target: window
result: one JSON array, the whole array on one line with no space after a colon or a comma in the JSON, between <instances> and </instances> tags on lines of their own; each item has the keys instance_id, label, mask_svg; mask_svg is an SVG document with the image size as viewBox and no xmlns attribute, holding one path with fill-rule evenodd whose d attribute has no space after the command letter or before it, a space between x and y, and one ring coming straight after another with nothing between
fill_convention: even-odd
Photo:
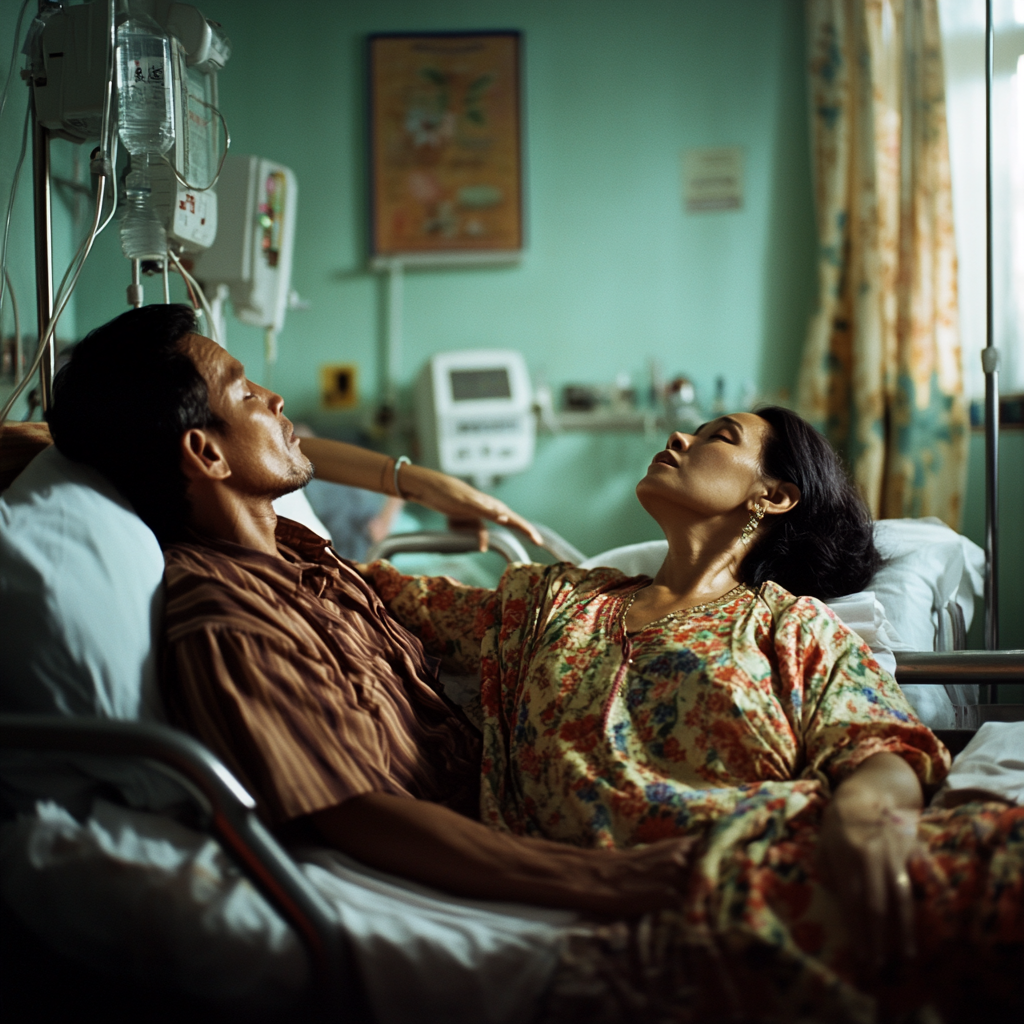
<instances>
[{"instance_id":1,"label":"window","mask_svg":"<svg viewBox=\"0 0 1024 1024\"><path fill-rule=\"evenodd\" d=\"M966 397L974 400L984 395L984 378L979 355L986 342L986 229L985 196L986 172L985 120L985 4L950 0L938 0L943 39L955 230L957 239L960 322ZM1000 353L1000 391L1004 394L1024 391L1024 0L994 0L993 166L994 330Z\"/></svg>"}]
</instances>

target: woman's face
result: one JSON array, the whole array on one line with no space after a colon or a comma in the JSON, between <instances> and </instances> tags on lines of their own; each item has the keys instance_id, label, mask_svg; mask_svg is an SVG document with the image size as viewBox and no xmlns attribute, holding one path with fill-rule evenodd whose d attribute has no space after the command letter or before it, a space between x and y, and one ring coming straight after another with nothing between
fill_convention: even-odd
<instances>
[{"instance_id":1,"label":"woman's face","mask_svg":"<svg viewBox=\"0 0 1024 1024\"><path fill-rule=\"evenodd\" d=\"M700 519L725 515L738 510L747 511L753 500L766 492L760 462L765 435L770 428L766 421L751 413L736 413L718 418L702 425L694 434L675 432L669 438L667 447L655 455L646 475L637 486L637 495L643 506L656 518L658 510L687 509Z\"/></svg>"}]
</instances>

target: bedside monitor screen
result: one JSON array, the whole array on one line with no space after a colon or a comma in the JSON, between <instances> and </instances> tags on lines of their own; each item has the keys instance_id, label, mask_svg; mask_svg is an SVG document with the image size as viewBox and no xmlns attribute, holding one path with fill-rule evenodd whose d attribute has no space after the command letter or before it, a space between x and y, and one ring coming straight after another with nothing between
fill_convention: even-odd
<instances>
[{"instance_id":1,"label":"bedside monitor screen","mask_svg":"<svg viewBox=\"0 0 1024 1024\"><path fill-rule=\"evenodd\" d=\"M511 389L508 370L503 367L472 370L450 370L452 398L454 402L493 399L511 399Z\"/></svg>"}]
</instances>

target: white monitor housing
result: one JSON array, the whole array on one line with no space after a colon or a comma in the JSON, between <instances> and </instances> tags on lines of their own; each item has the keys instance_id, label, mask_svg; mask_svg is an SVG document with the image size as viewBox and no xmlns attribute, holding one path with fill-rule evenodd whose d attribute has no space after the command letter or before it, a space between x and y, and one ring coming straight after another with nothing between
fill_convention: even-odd
<instances>
[{"instance_id":1,"label":"white monitor housing","mask_svg":"<svg viewBox=\"0 0 1024 1024\"><path fill-rule=\"evenodd\" d=\"M497 477L525 471L532 463L536 443L530 379L522 354L513 350L479 349L439 353L431 358L418 376L414 395L417 427L423 462L452 475L471 478L477 486L486 487Z\"/></svg>"},{"instance_id":2,"label":"white monitor housing","mask_svg":"<svg viewBox=\"0 0 1024 1024\"><path fill-rule=\"evenodd\" d=\"M209 294L216 294L217 285L227 285L235 315L243 322L277 332L282 328L289 300L297 202L297 181L292 170L275 162L255 156L228 154L219 181L219 225L215 243L197 258L194 272Z\"/></svg>"}]
</instances>

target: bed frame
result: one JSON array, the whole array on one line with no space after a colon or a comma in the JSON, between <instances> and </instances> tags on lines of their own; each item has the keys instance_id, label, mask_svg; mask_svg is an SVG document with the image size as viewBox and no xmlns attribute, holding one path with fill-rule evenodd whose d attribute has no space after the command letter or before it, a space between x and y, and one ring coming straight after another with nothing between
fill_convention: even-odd
<instances>
[{"instance_id":1,"label":"bed frame","mask_svg":"<svg viewBox=\"0 0 1024 1024\"><path fill-rule=\"evenodd\" d=\"M200 812L200 828L214 836L244 874L295 931L307 950L313 983L308 1002L300 1011L289 1009L288 1019L330 1020L345 1024L359 1024L370 1019L349 945L332 909L309 883L296 864L256 816L256 802L220 760L195 739L175 729L157 724L97 719L48 716L0 715L0 749L85 754L115 758L138 757L174 780L189 793Z\"/></svg>"}]
</instances>

